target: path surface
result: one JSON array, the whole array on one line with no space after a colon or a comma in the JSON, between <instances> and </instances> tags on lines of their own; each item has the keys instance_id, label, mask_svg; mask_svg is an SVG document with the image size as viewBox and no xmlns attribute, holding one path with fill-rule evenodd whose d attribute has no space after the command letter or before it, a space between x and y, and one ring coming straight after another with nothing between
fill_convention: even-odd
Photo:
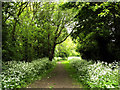
<instances>
[{"instance_id":1,"label":"path surface","mask_svg":"<svg viewBox=\"0 0 120 90\"><path fill-rule=\"evenodd\" d=\"M38 80L33 83L27 87L30 88L80 88L80 85L78 84L72 79L71 78L68 74L64 68L64 66L65 65L61 64L61 62L58 62L56 67L47 77L42 79L43 80Z\"/></svg>"}]
</instances>

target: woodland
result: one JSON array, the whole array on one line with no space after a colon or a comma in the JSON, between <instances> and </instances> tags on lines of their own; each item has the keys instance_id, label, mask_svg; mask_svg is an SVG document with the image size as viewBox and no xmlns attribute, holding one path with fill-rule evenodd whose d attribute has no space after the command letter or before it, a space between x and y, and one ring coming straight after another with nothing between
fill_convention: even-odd
<instances>
[{"instance_id":1,"label":"woodland","mask_svg":"<svg viewBox=\"0 0 120 90\"><path fill-rule=\"evenodd\" d=\"M120 55L120 2L58 2L2 2L2 65L2 73L1 75L3 79L2 84L2 88L18 88L25 87L32 81L36 80L36 77L40 76L42 72L49 72L56 66L56 62L63 60L68 63L69 61L70 66L77 70L75 74L78 80L84 82L82 83L86 85L91 88L118 88L118 70ZM97 68L101 68L101 71L108 72L101 76L99 76L99 71L94 72ZM79 57L82 59L78 60L79 59L73 60L75 59L68 60L68 57ZM92 74L99 78L97 79L92 79ZM96 84L97 80L99 82Z\"/></svg>"}]
</instances>

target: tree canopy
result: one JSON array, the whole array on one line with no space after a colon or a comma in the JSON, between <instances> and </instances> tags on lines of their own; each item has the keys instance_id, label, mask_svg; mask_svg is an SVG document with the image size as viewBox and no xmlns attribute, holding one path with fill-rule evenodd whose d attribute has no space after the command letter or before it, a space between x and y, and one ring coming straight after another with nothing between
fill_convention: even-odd
<instances>
[{"instance_id":1,"label":"tree canopy","mask_svg":"<svg viewBox=\"0 0 120 90\"><path fill-rule=\"evenodd\" d=\"M71 42L71 49L67 50L66 51L67 45L69 48L69 39L67 42L66 40L67 38L72 37L72 39L77 46L74 51L75 51L79 52L83 59L103 60L108 62L112 62L113 60L117 60L120 58L119 53L120 55L120 38L119 40L120 32L120 24L119 26L120 18L120 3L118 2L65 2L63 3L49 2L3 2L2 4L2 13L3 41L2 39L3 45L2 44L3 50L2 49L3 54L3 59L4 61L15 60L20 60L31 61L36 58L47 57L51 60L51 62L55 55L55 52L60 49L60 45L66 46L66 48L61 48L65 51L64 55L66 53L74 47ZM66 44L62 42L66 41L66 43ZM57 52L61 53L60 51Z\"/></svg>"},{"instance_id":2,"label":"tree canopy","mask_svg":"<svg viewBox=\"0 0 120 90\"><path fill-rule=\"evenodd\" d=\"M30 61L34 58L47 57L51 60L53 59L56 45L61 43L65 41L67 38L73 31L73 29L69 34L67 28L68 27L73 23L73 15L72 9L62 10L58 4L54 2L55 3L45 2L33 2L35 3L29 2L17 2L19 3L11 2L4 2L3 5L3 29L3 59L6 60L17 60L15 59L22 60ZM17 52L17 56L16 54Z\"/></svg>"},{"instance_id":3,"label":"tree canopy","mask_svg":"<svg viewBox=\"0 0 120 90\"><path fill-rule=\"evenodd\" d=\"M119 27L120 27L119 21L120 23L120 3L118 2L83 2L79 2L71 3L73 2L69 2L65 4L64 3L63 8L73 8L78 12L75 17L76 22L77 20L77 26L76 24L75 29L76 31L72 34L73 38L78 40L79 44L78 43L78 48L77 50L81 53L83 58L88 59L92 59L97 60L97 59L106 61L110 61L111 62L116 59L117 60L120 58L118 54L120 50L120 43L119 39L120 33Z\"/></svg>"}]
</instances>

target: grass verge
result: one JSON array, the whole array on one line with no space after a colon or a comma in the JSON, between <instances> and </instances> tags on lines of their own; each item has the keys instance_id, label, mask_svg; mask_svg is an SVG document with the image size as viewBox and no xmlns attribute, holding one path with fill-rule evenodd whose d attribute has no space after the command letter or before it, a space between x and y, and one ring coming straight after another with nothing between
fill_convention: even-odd
<instances>
[{"instance_id":1,"label":"grass verge","mask_svg":"<svg viewBox=\"0 0 120 90\"><path fill-rule=\"evenodd\" d=\"M63 64L65 68L65 69L69 74L72 79L76 81L76 84L79 84L81 87L79 88L84 88L82 87L86 88L88 87L85 85L83 85L83 83L79 81L78 80L77 76L78 77L76 74L76 70L73 68L72 67L69 62L70 61L64 61L60 63Z\"/></svg>"}]
</instances>

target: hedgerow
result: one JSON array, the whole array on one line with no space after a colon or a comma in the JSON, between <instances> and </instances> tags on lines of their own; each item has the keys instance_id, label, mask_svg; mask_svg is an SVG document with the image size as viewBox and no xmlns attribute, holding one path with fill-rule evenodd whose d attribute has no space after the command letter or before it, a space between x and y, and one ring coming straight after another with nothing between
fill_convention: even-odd
<instances>
[{"instance_id":1,"label":"hedgerow","mask_svg":"<svg viewBox=\"0 0 120 90\"><path fill-rule=\"evenodd\" d=\"M27 85L28 84L35 80L36 79L41 78L41 74L42 75L52 68L54 65L54 63L49 61L47 58L45 58L41 59L35 60L31 62L17 61L12 61L4 62L2 66L3 66L1 75L2 79L2 88L17 88L26 87Z\"/></svg>"},{"instance_id":2,"label":"hedgerow","mask_svg":"<svg viewBox=\"0 0 120 90\"><path fill-rule=\"evenodd\" d=\"M84 85L86 85L91 88L117 88L119 87L118 72L118 62L109 63L109 64L105 62L100 62L102 61L93 62L92 60L90 61L82 60L78 59L80 60L76 59L78 60L69 60L70 63L75 70L76 72L76 74L78 81L83 82Z\"/></svg>"}]
</instances>

